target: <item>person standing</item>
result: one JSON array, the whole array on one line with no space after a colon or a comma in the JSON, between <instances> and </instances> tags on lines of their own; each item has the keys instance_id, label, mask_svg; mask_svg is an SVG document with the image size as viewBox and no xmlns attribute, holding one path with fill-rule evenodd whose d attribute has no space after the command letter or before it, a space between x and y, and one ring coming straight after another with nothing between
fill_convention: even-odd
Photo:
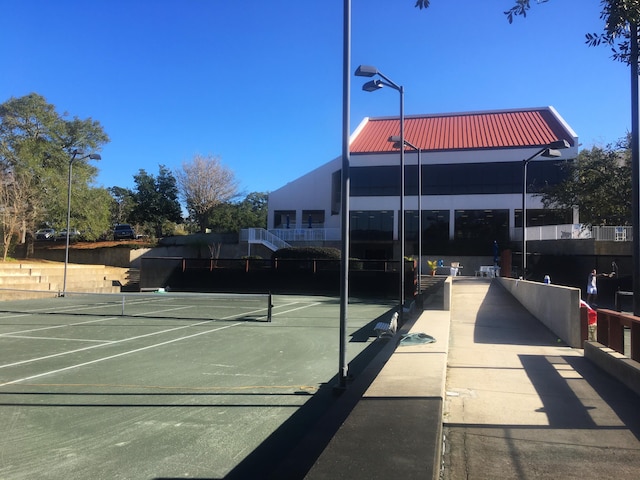
<instances>
[{"instance_id":1,"label":"person standing","mask_svg":"<svg viewBox=\"0 0 640 480\"><path fill-rule=\"evenodd\" d=\"M615 272L611 272L610 274L597 274L596 269L593 269L588 277L587 286L587 303L590 305L595 305L595 303L591 303L596 301L598 292L597 289L597 278L600 276L613 277L615 274Z\"/></svg>"}]
</instances>

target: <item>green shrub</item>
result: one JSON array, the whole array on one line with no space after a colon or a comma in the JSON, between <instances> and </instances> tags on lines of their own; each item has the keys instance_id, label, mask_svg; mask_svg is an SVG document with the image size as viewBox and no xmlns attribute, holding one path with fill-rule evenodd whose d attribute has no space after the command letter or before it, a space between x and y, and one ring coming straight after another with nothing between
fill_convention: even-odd
<instances>
[{"instance_id":1,"label":"green shrub","mask_svg":"<svg viewBox=\"0 0 640 480\"><path fill-rule=\"evenodd\" d=\"M339 260L341 257L341 252L339 249L331 247L290 247L288 248L283 248L278 250L272 254L272 259L322 259Z\"/></svg>"}]
</instances>

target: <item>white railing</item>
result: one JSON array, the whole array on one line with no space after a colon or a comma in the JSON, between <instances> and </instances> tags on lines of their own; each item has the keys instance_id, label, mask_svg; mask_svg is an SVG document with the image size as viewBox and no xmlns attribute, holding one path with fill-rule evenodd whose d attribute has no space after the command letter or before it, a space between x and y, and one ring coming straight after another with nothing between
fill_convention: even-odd
<instances>
[{"instance_id":1,"label":"white railing","mask_svg":"<svg viewBox=\"0 0 640 480\"><path fill-rule=\"evenodd\" d=\"M249 229L242 229L240 233L240 241L246 241L250 244L259 243L265 245L274 251L281 248L287 248L292 246L284 240L264 229L258 228L253 228Z\"/></svg>"},{"instance_id":2,"label":"white railing","mask_svg":"<svg viewBox=\"0 0 640 480\"><path fill-rule=\"evenodd\" d=\"M591 239L598 241L633 241L632 226L590 226L582 224L565 224L561 225L551 225L527 228L527 241L570 239L576 240ZM339 241L341 237L341 230L337 228L306 228L272 229L268 231L261 228L241 229L240 240L252 243L262 243L275 250L290 247L290 242L306 242ZM522 241L522 228L512 228L511 233L511 241Z\"/></svg>"},{"instance_id":3,"label":"white railing","mask_svg":"<svg viewBox=\"0 0 640 480\"><path fill-rule=\"evenodd\" d=\"M632 226L592 226L592 237L597 240L606 241L633 241L633 236L632 232L633 228Z\"/></svg>"},{"instance_id":4,"label":"white railing","mask_svg":"<svg viewBox=\"0 0 640 480\"><path fill-rule=\"evenodd\" d=\"M590 226L582 224L565 224L563 225L553 225L534 227L527 227L527 240L547 240L570 239L593 239L597 241L632 241L632 226ZM513 228L511 238L514 241L522 241L522 228Z\"/></svg>"},{"instance_id":5,"label":"white railing","mask_svg":"<svg viewBox=\"0 0 640 480\"><path fill-rule=\"evenodd\" d=\"M341 239L341 232L339 228L291 228L289 229L271 229L269 232L282 239L288 242L306 242L329 241L337 241Z\"/></svg>"}]
</instances>

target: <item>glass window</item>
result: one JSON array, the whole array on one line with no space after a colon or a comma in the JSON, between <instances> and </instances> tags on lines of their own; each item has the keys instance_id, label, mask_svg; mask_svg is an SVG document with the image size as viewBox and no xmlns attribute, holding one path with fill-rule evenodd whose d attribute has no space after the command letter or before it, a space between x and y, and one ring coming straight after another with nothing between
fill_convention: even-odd
<instances>
[{"instance_id":1,"label":"glass window","mask_svg":"<svg viewBox=\"0 0 640 480\"><path fill-rule=\"evenodd\" d=\"M352 196L399 196L400 192L400 183L399 166L379 166L377 167L352 167L350 170L350 192Z\"/></svg>"},{"instance_id":2,"label":"glass window","mask_svg":"<svg viewBox=\"0 0 640 480\"><path fill-rule=\"evenodd\" d=\"M393 240L393 221L394 223L393 211L351 211L350 224L351 240L358 240L377 241L382 240Z\"/></svg>"},{"instance_id":3,"label":"glass window","mask_svg":"<svg viewBox=\"0 0 640 480\"><path fill-rule=\"evenodd\" d=\"M287 228L295 228L296 222L296 214L295 210L276 210L274 213L274 228L278 229Z\"/></svg>"},{"instance_id":4,"label":"glass window","mask_svg":"<svg viewBox=\"0 0 640 480\"><path fill-rule=\"evenodd\" d=\"M435 251L448 243L449 237L449 210L422 210L422 246L423 254ZM405 210L405 245L407 254L412 255L417 255L419 250L418 245L419 238L418 233L419 229L418 214L417 210Z\"/></svg>"},{"instance_id":5,"label":"glass window","mask_svg":"<svg viewBox=\"0 0 640 480\"><path fill-rule=\"evenodd\" d=\"M573 213L571 209L531 209L527 208L527 227L535 226L554 225L571 224L573 219ZM514 213L514 226L518 228L522 228L522 209L517 209Z\"/></svg>"},{"instance_id":6,"label":"glass window","mask_svg":"<svg viewBox=\"0 0 640 480\"><path fill-rule=\"evenodd\" d=\"M509 237L509 210L455 210L455 240L478 240L486 242L495 240L500 243L508 241Z\"/></svg>"},{"instance_id":7,"label":"glass window","mask_svg":"<svg viewBox=\"0 0 640 480\"><path fill-rule=\"evenodd\" d=\"M325 212L322 210L302 210L302 218L305 222L304 227L309 228L323 228L325 220Z\"/></svg>"},{"instance_id":8,"label":"glass window","mask_svg":"<svg viewBox=\"0 0 640 480\"><path fill-rule=\"evenodd\" d=\"M422 185L423 195L453 195L522 193L522 161L515 162L491 162L481 163L422 165ZM351 167L351 196L398 196L400 192L400 183L399 166L378 166L374 167ZM539 192L543 186L557 184L565 178L566 174L562 166L566 162L540 161L530 163L527 170L528 190L532 193ZM405 195L416 195L418 190L418 165L406 165L405 170Z\"/></svg>"}]
</instances>

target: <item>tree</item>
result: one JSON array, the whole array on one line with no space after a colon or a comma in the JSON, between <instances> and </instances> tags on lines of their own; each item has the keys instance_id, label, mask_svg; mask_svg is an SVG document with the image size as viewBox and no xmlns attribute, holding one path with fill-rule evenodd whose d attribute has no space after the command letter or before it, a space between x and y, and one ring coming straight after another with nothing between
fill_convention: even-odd
<instances>
[{"instance_id":1,"label":"tree","mask_svg":"<svg viewBox=\"0 0 640 480\"><path fill-rule=\"evenodd\" d=\"M638 25L640 21L640 3L636 0L601 0L602 9L599 17L605 22L605 31L601 33L586 33L586 43L591 46L597 46L603 44L611 47L614 59L629 64L631 60L631 32L630 25ZM532 0L515 0L515 5L504 13L511 24L516 16L526 17L527 13L531 7ZM430 0L417 0L415 6L421 9L429 8ZM535 0L537 4L546 3L550 0Z\"/></svg>"},{"instance_id":2,"label":"tree","mask_svg":"<svg viewBox=\"0 0 640 480\"><path fill-rule=\"evenodd\" d=\"M178 190L175 177L171 173L164 165L160 165L157 178L147 173L144 169L140 169L138 174L133 176L136 184L136 190L133 194L135 205L132 210L130 216L132 223L148 226L151 232L158 238L163 237L163 229L166 222L180 223L182 221L180 205L178 201Z\"/></svg>"},{"instance_id":3,"label":"tree","mask_svg":"<svg viewBox=\"0 0 640 480\"><path fill-rule=\"evenodd\" d=\"M579 207L581 223L621 225L630 224L632 216L631 193L631 163L630 138L613 146L609 145L603 148L595 147L589 150L582 150L574 161L567 163L565 167L568 174L565 181L553 186L546 187L542 194L542 200L545 207L571 209L575 204Z\"/></svg>"},{"instance_id":4,"label":"tree","mask_svg":"<svg viewBox=\"0 0 640 480\"><path fill-rule=\"evenodd\" d=\"M26 215L25 210L28 204L28 199L30 195L30 190L29 185L25 183L25 177L15 177L12 173L0 172L0 228L2 233L3 251L3 261L6 261L13 239L17 236L23 225L24 219Z\"/></svg>"},{"instance_id":5,"label":"tree","mask_svg":"<svg viewBox=\"0 0 640 480\"><path fill-rule=\"evenodd\" d=\"M206 218L207 223L215 232L238 232L242 229L249 228L266 228L267 224L268 200L268 194L259 192L254 192L249 194L240 202L235 203L227 202L214 207L209 213Z\"/></svg>"},{"instance_id":6,"label":"tree","mask_svg":"<svg viewBox=\"0 0 640 480\"><path fill-rule=\"evenodd\" d=\"M75 149L93 153L110 140L99 123L90 119L80 119L76 117L68 119L57 113L54 105L48 103L44 97L35 93L18 98L12 97L0 105L0 171L6 175L11 175L14 184L28 185L31 193L26 204L20 213L23 229L33 229L37 223L49 223L59 228L66 226L68 171L71 152ZM74 190L83 186L87 189L97 174L97 168L85 161L77 160L74 164L73 176ZM72 215L74 228L83 228L76 217L77 205L73 202Z\"/></svg>"},{"instance_id":7,"label":"tree","mask_svg":"<svg viewBox=\"0 0 640 480\"><path fill-rule=\"evenodd\" d=\"M183 200L190 215L197 224L203 234L207 227L207 219L214 207L229 201L237 195L237 183L233 172L222 164L219 157L209 155L204 156L197 154L190 163L182 163L182 169L176 172L176 176Z\"/></svg>"},{"instance_id":8,"label":"tree","mask_svg":"<svg viewBox=\"0 0 640 480\"><path fill-rule=\"evenodd\" d=\"M72 212L75 223L84 239L90 241L94 241L104 237L108 234L112 224L111 219L111 207L112 198L106 188L88 188L85 184L72 189ZM74 229L74 223L70 227Z\"/></svg>"},{"instance_id":9,"label":"tree","mask_svg":"<svg viewBox=\"0 0 640 480\"><path fill-rule=\"evenodd\" d=\"M112 198L111 209L111 224L125 223L129 217L134 207L134 194L131 190L121 187L115 186L108 189L108 190Z\"/></svg>"}]
</instances>

